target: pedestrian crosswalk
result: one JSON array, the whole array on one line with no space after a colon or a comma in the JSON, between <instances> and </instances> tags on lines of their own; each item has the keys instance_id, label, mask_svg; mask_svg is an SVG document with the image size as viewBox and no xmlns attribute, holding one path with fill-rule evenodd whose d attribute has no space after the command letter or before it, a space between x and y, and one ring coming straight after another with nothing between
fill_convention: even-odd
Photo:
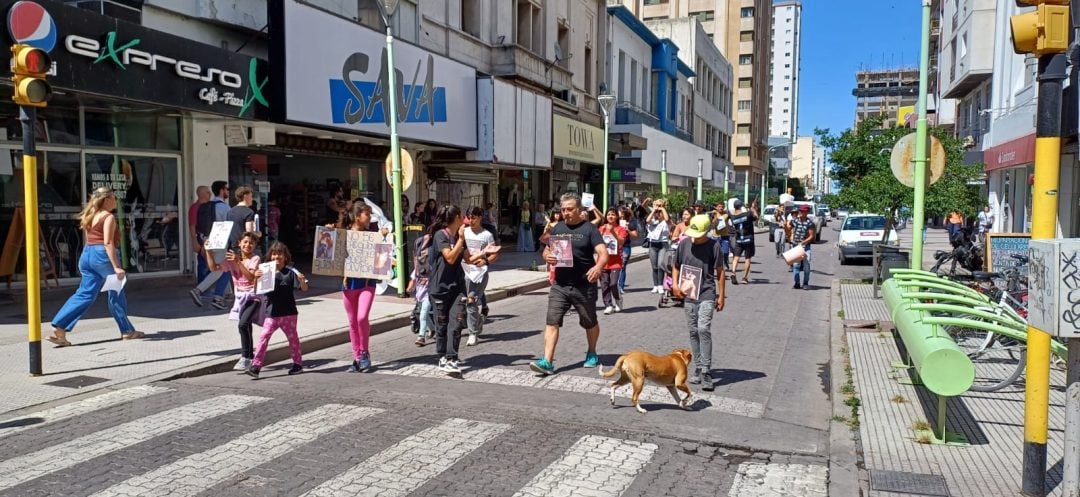
<instances>
[{"instance_id":1,"label":"pedestrian crosswalk","mask_svg":"<svg viewBox=\"0 0 1080 497\"><path fill-rule=\"evenodd\" d=\"M661 445L612 435L552 431L552 442L520 437L515 429L536 429L500 419L496 421L424 414L404 416L391 408L334 403L286 402L269 397L233 394L206 396L155 386L120 390L30 415L41 420L37 425L17 425L18 431L5 431L0 422L0 496L51 494L62 487L65 495L90 495L94 497L192 497L206 495L257 495L243 485L247 479L281 485L272 489L274 495L297 497L375 496L404 497L430 485L461 478L473 466L491 458L498 477L484 480L507 483L498 489L473 489L467 493L529 497L560 495L621 497L651 466L667 465L672 450L662 456ZM199 439L190 450L158 453L155 448L167 435L172 440ZM259 472L295 466L306 468L294 473L299 481L266 480ZM114 460L147 460L145 465L114 472L110 468ZM342 448L342 440L360 436L357 447L371 447L355 455ZM381 421L397 428L386 434L366 427ZM205 436L219 426L227 427L220 439ZM746 471L749 486L761 470ZM114 419L142 412L149 413L132 419ZM529 465L508 464L520 460L530 460ZM93 422L106 426L93 432ZM462 491L435 494L466 495Z\"/></svg>"}]
</instances>

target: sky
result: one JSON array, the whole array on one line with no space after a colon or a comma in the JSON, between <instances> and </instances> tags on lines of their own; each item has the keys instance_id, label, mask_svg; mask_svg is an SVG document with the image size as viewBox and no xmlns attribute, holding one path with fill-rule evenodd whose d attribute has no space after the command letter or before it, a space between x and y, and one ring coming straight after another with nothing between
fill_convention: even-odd
<instances>
[{"instance_id":1,"label":"sky","mask_svg":"<svg viewBox=\"0 0 1080 497\"><path fill-rule=\"evenodd\" d=\"M812 135L815 128L828 128L836 134L854 124L855 98L850 94L855 84L855 73L862 68L874 69L903 66L917 67L918 61L922 1L918 0L802 0L801 69L798 127L798 135Z\"/></svg>"}]
</instances>

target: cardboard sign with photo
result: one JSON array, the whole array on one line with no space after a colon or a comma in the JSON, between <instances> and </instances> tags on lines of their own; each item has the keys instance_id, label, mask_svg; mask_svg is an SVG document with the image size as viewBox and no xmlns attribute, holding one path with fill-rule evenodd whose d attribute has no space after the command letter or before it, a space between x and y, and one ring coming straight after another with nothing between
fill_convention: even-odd
<instances>
[{"instance_id":1,"label":"cardboard sign with photo","mask_svg":"<svg viewBox=\"0 0 1080 497\"><path fill-rule=\"evenodd\" d=\"M393 245L384 242L382 236L376 232L346 231L346 248L347 254L344 260L343 276L347 277L386 280L390 279L392 275L391 265Z\"/></svg>"},{"instance_id":2,"label":"cardboard sign with photo","mask_svg":"<svg viewBox=\"0 0 1080 497\"><path fill-rule=\"evenodd\" d=\"M314 248L314 254L311 273L317 275L342 277L344 273L344 266L347 253L347 247L345 242L346 230L336 229L319 226L315 229Z\"/></svg>"}]
</instances>

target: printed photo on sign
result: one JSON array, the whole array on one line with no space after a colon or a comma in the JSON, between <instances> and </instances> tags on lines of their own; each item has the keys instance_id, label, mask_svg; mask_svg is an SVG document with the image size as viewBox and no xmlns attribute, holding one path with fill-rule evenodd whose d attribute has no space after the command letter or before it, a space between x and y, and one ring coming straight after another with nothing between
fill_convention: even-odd
<instances>
[{"instance_id":1,"label":"printed photo on sign","mask_svg":"<svg viewBox=\"0 0 1080 497\"><path fill-rule=\"evenodd\" d=\"M693 266L681 265L680 270L678 285L681 291L687 300L695 301L699 299L701 282L703 273L701 268Z\"/></svg>"},{"instance_id":2,"label":"printed photo on sign","mask_svg":"<svg viewBox=\"0 0 1080 497\"><path fill-rule=\"evenodd\" d=\"M551 238L551 250L554 257L557 261L553 267L573 267L573 257L571 245L571 240L564 238Z\"/></svg>"},{"instance_id":3,"label":"printed photo on sign","mask_svg":"<svg viewBox=\"0 0 1080 497\"><path fill-rule=\"evenodd\" d=\"M375 257L373 267L374 273L389 278L392 274L392 262L393 244L387 243L381 243L376 245L375 250Z\"/></svg>"},{"instance_id":4,"label":"printed photo on sign","mask_svg":"<svg viewBox=\"0 0 1080 497\"><path fill-rule=\"evenodd\" d=\"M378 232L346 231L346 253L344 263L343 276L347 277L358 278L378 279L383 280L390 279L390 272L388 268L381 273L376 270L376 257L380 245L389 245L391 253L393 245L384 243L383 238Z\"/></svg>"},{"instance_id":5,"label":"printed photo on sign","mask_svg":"<svg viewBox=\"0 0 1080 497\"><path fill-rule=\"evenodd\" d=\"M618 254L618 245L617 238L612 234L603 234L602 236L605 244L607 248L607 253L610 255L614 255Z\"/></svg>"},{"instance_id":6,"label":"printed photo on sign","mask_svg":"<svg viewBox=\"0 0 1080 497\"><path fill-rule=\"evenodd\" d=\"M592 209L594 205L594 194L590 193L582 193L581 202L582 206L586 209Z\"/></svg>"},{"instance_id":7,"label":"printed photo on sign","mask_svg":"<svg viewBox=\"0 0 1080 497\"><path fill-rule=\"evenodd\" d=\"M274 288L277 271L277 262L259 263L258 270L263 272L256 282L256 294L265 294L271 292Z\"/></svg>"},{"instance_id":8,"label":"printed photo on sign","mask_svg":"<svg viewBox=\"0 0 1080 497\"><path fill-rule=\"evenodd\" d=\"M336 230L324 227L316 227L316 261L332 261L334 257L336 237L337 235Z\"/></svg>"},{"instance_id":9,"label":"printed photo on sign","mask_svg":"<svg viewBox=\"0 0 1080 497\"><path fill-rule=\"evenodd\" d=\"M221 221L219 222L214 222L211 232L207 240L207 244L206 248L209 250L228 250L228 245L229 237L231 233L233 225L233 221Z\"/></svg>"}]
</instances>

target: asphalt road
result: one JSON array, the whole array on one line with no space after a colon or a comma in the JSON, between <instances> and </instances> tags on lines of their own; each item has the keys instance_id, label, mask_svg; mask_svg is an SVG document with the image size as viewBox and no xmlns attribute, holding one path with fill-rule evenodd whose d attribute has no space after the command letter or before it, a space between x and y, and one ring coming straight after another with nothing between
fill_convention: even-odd
<instances>
[{"instance_id":1,"label":"asphalt road","mask_svg":"<svg viewBox=\"0 0 1080 497\"><path fill-rule=\"evenodd\" d=\"M690 412L675 407L666 390L648 388L642 402L648 414L635 412L626 386L612 408L596 370L583 368L585 337L573 318L563 330L556 358L557 375L540 379L527 366L541 352L546 290L494 303L480 344L462 349L467 368L460 379L446 377L435 369L434 345L415 347L410 329L399 329L371 338L373 373L347 374L351 353L348 344L305 356L306 373L287 377L288 363L269 365L257 381L240 374L228 373L150 385L84 400L0 424L0 496L279 495L584 495L588 496L719 495L824 495L828 464L829 379L828 314L831 280L868 276L869 266L839 266L834 248L835 230L831 228L815 247L811 290L795 290L784 263L774 257L766 236L760 236L750 284L728 285L728 305L713 321L715 392L693 387L695 401ZM657 308L657 296L648 292L648 262L638 262L630 266L625 311L602 317L598 351L605 367L631 348L663 353L689 344L682 308Z\"/></svg>"}]
</instances>

